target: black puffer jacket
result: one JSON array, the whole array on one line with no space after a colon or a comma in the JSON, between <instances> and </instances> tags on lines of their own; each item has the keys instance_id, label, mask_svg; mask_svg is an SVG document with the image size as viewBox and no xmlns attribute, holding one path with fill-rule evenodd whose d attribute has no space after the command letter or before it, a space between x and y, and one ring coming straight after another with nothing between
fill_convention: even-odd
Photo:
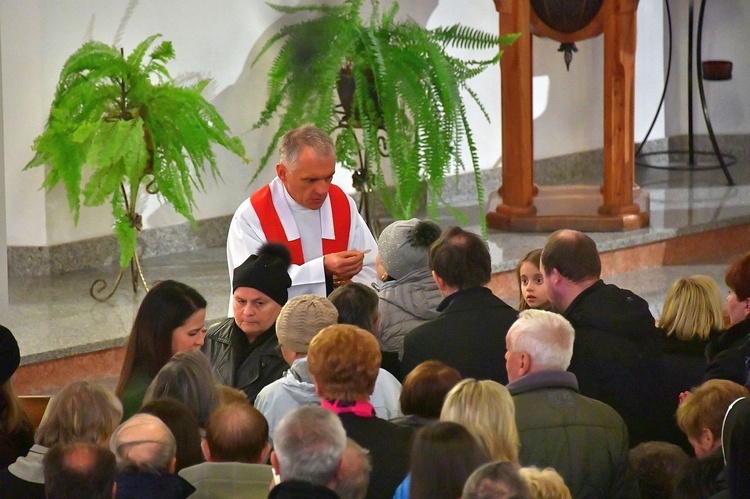
<instances>
[{"instance_id":1,"label":"black puffer jacket","mask_svg":"<svg viewBox=\"0 0 750 499\"><path fill-rule=\"evenodd\" d=\"M571 323L575 330L574 351L569 370L577 376L581 394L601 401L614 408L623 418L628 428L631 448L644 440L665 440L662 429L667 428L672 416L664 401L664 377L663 352L664 334L656 327L647 302L632 292L599 280L577 296L563 314Z\"/></svg>"}]
</instances>

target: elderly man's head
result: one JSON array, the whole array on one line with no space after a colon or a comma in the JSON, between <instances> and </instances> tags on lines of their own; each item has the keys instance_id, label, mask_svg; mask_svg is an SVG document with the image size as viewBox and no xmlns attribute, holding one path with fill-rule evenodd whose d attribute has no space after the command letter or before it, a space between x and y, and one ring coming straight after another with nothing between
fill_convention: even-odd
<instances>
[{"instance_id":1,"label":"elderly man's head","mask_svg":"<svg viewBox=\"0 0 750 499\"><path fill-rule=\"evenodd\" d=\"M133 469L139 471L157 473L174 473L176 458L176 443L174 437L168 427L160 419L153 415L140 413L133 416L118 427L112 435L110 442L110 449L115 454L119 469Z\"/></svg>"},{"instance_id":2,"label":"elderly man's head","mask_svg":"<svg viewBox=\"0 0 750 499\"><path fill-rule=\"evenodd\" d=\"M574 337L574 330L570 323L562 316L554 313L535 309L530 309L521 312L518 319L510 328L506 337L507 352L505 356L509 382L514 381L528 373L544 370L565 371L569 366L573 351Z\"/></svg>"},{"instance_id":3,"label":"elderly man's head","mask_svg":"<svg viewBox=\"0 0 750 499\"><path fill-rule=\"evenodd\" d=\"M275 432L274 447L271 457L271 462L282 481L298 480L322 486L331 487L336 481L347 440L345 431L341 422L336 414L318 406L302 406L287 414L280 422Z\"/></svg>"}]
</instances>

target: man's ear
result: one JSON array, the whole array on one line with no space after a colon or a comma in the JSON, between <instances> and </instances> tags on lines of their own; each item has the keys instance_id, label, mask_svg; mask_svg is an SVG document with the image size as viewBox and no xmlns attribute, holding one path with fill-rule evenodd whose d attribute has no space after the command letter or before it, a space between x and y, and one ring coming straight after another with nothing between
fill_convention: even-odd
<instances>
[{"instance_id":1,"label":"man's ear","mask_svg":"<svg viewBox=\"0 0 750 499\"><path fill-rule=\"evenodd\" d=\"M176 468L176 457L177 456L173 457L171 462L168 468L168 472L171 474L175 474Z\"/></svg>"},{"instance_id":2,"label":"man's ear","mask_svg":"<svg viewBox=\"0 0 750 499\"><path fill-rule=\"evenodd\" d=\"M117 485L115 480L114 484L113 482L112 491L112 497L113 499L116 498Z\"/></svg>"},{"instance_id":3,"label":"man's ear","mask_svg":"<svg viewBox=\"0 0 750 499\"><path fill-rule=\"evenodd\" d=\"M263 449L260 454L260 458L258 462L260 464L265 464L268 462L270 453L272 448L270 442L266 442L266 443Z\"/></svg>"},{"instance_id":4,"label":"man's ear","mask_svg":"<svg viewBox=\"0 0 750 499\"><path fill-rule=\"evenodd\" d=\"M210 462L212 461L211 456L210 450L206 440L205 439L201 439L201 448L205 461Z\"/></svg>"},{"instance_id":5,"label":"man's ear","mask_svg":"<svg viewBox=\"0 0 750 499\"><path fill-rule=\"evenodd\" d=\"M276 171L277 175L282 182L286 182L286 178L287 172L286 166L279 162L276 166Z\"/></svg>"},{"instance_id":6,"label":"man's ear","mask_svg":"<svg viewBox=\"0 0 750 499\"><path fill-rule=\"evenodd\" d=\"M274 471L277 475L280 475L280 470L279 465L278 458L275 452L276 451L272 451L270 455L270 462L272 467Z\"/></svg>"},{"instance_id":7,"label":"man's ear","mask_svg":"<svg viewBox=\"0 0 750 499\"><path fill-rule=\"evenodd\" d=\"M528 353L520 353L519 371L521 372L521 376L524 376L530 372L531 368L531 358Z\"/></svg>"},{"instance_id":8,"label":"man's ear","mask_svg":"<svg viewBox=\"0 0 750 499\"><path fill-rule=\"evenodd\" d=\"M446 286L445 281L433 270L432 272L432 276L438 287L441 292L445 291Z\"/></svg>"}]
</instances>

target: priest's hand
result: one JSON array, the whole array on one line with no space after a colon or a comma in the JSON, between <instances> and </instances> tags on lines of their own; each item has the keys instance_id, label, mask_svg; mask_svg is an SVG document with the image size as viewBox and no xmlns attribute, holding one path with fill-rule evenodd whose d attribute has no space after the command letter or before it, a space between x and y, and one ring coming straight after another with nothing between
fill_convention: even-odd
<instances>
[{"instance_id":1,"label":"priest's hand","mask_svg":"<svg viewBox=\"0 0 750 499\"><path fill-rule=\"evenodd\" d=\"M365 252L354 250L328 254L324 256L323 262L325 271L339 279L344 280L349 279L359 273L362 269Z\"/></svg>"}]
</instances>

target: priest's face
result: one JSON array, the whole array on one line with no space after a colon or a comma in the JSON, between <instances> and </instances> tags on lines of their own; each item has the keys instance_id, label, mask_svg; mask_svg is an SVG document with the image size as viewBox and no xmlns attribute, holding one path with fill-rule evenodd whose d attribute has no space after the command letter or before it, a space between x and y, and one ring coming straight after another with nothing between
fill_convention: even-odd
<instances>
[{"instance_id":1,"label":"priest's face","mask_svg":"<svg viewBox=\"0 0 750 499\"><path fill-rule=\"evenodd\" d=\"M234 318L237 325L247 336L250 342L269 329L275 323L282 306L265 294L253 288L240 286L234 292L232 301Z\"/></svg>"},{"instance_id":2,"label":"priest's face","mask_svg":"<svg viewBox=\"0 0 750 499\"><path fill-rule=\"evenodd\" d=\"M328 191L335 171L335 157L319 158L311 147L305 147L299 154L293 166L289 166L279 162L276 168L277 174L291 197L299 204L310 210L317 210L322 206L328 195Z\"/></svg>"}]
</instances>

